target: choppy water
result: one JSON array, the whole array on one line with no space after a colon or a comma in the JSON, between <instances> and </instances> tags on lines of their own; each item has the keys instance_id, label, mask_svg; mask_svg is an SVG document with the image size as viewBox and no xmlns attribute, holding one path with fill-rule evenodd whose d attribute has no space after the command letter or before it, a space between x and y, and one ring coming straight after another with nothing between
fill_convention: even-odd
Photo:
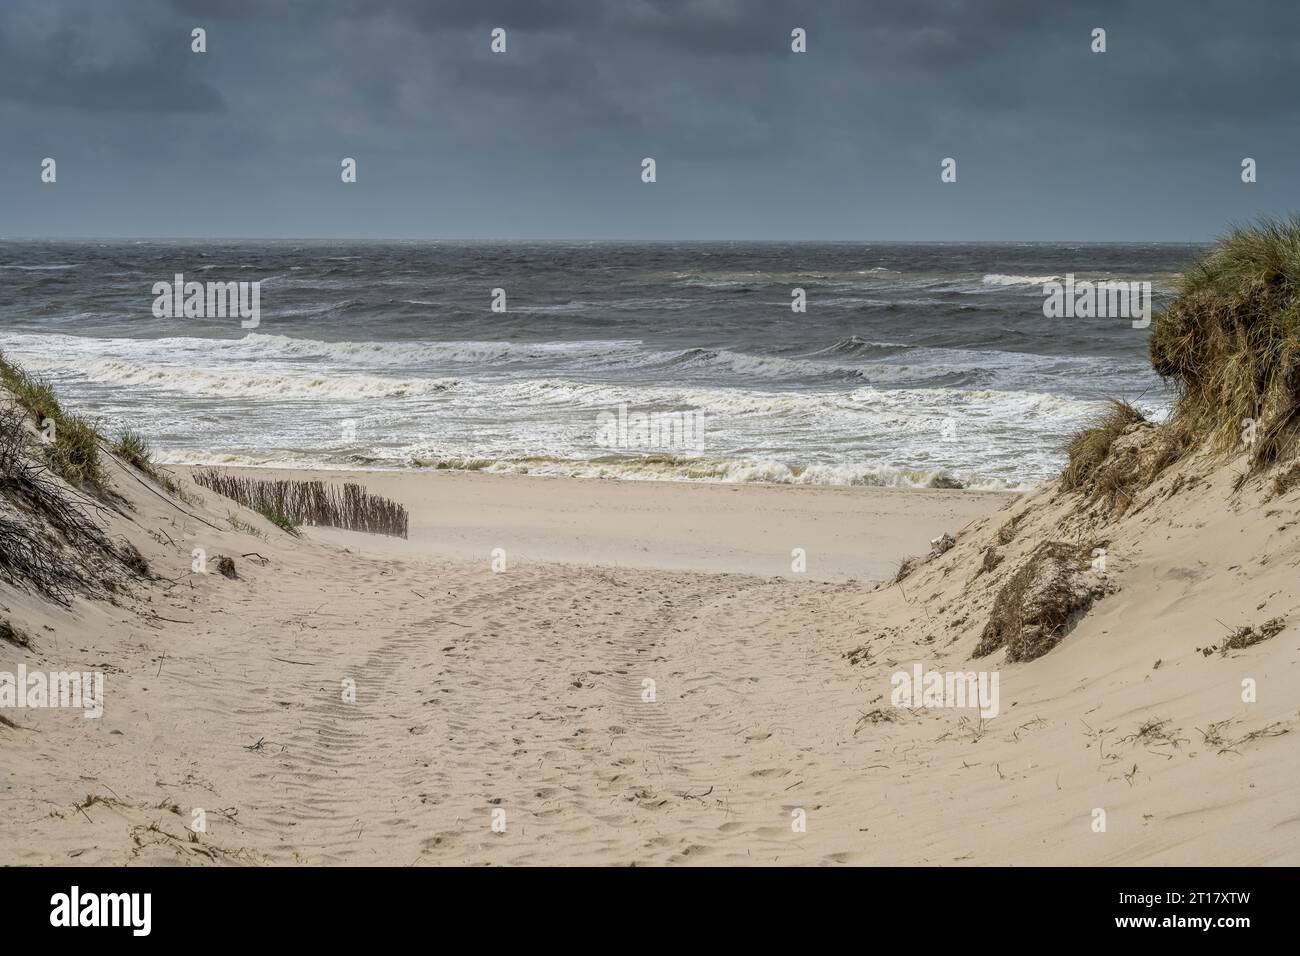
<instances>
[{"instance_id":1,"label":"choppy water","mask_svg":"<svg viewBox=\"0 0 1300 956\"><path fill-rule=\"evenodd\" d=\"M1063 441L1114 395L1161 416L1170 401L1146 361L1146 332L1121 319L1045 319L1041 283L1059 276L1153 281L1158 303L1200 249L1185 245L645 243L68 242L0 241L0 351L53 381L66 403L99 418L109 431L129 423L152 439L162 461L393 467L419 466L619 477L910 485L948 474L980 487L1020 487L1058 471ZM235 318L155 318L152 286L177 274L196 281L262 281L260 326L246 331ZM703 447L604 447L599 422L622 403L634 412L703 412ZM795 286L807 290L807 313L790 311ZM491 312L492 289L506 290L506 313Z\"/></svg>"}]
</instances>

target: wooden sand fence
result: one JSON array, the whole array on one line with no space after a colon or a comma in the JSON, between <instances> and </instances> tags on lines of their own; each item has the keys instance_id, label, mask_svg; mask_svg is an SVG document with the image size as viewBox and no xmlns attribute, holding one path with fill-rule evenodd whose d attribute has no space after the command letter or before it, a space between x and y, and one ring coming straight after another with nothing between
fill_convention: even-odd
<instances>
[{"instance_id":1,"label":"wooden sand fence","mask_svg":"<svg viewBox=\"0 0 1300 956\"><path fill-rule=\"evenodd\" d=\"M260 513L281 515L295 524L323 526L408 538L409 516L405 507L385 497L369 494L364 486L353 483L331 485L319 480L263 480L234 476L216 468L194 469L192 476L196 483Z\"/></svg>"}]
</instances>

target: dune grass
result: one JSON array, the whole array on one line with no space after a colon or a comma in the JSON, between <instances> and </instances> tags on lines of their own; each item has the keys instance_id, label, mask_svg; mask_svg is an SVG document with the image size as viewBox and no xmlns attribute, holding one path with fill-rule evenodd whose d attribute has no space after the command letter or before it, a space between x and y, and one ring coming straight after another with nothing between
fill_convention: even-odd
<instances>
[{"instance_id":1,"label":"dune grass","mask_svg":"<svg viewBox=\"0 0 1300 956\"><path fill-rule=\"evenodd\" d=\"M84 496L69 492L66 484L55 479L48 464L37 461L25 409L14 405L0 406L0 578L14 585L34 590L66 606L74 592L103 593L116 590L119 570L128 571L132 577L150 577L148 563L132 545L110 540L86 509Z\"/></svg>"},{"instance_id":2,"label":"dune grass","mask_svg":"<svg viewBox=\"0 0 1300 956\"><path fill-rule=\"evenodd\" d=\"M1201 446L1222 453L1245 447L1251 474L1296 457L1300 449L1300 215L1235 227L1187 272L1172 303L1154 318L1147 349L1155 372L1173 384L1177 394L1170 421L1151 436L1152 446L1141 456L1112 461L1112 448L1129 427L1143 421L1142 415L1128 403L1115 400L1098 420L1075 435L1066 446L1068 461L1060 487L1123 507L1165 468ZM1290 479L1276 482L1275 495L1290 490Z\"/></svg>"},{"instance_id":3,"label":"dune grass","mask_svg":"<svg viewBox=\"0 0 1300 956\"><path fill-rule=\"evenodd\" d=\"M1172 419L1222 452L1246 443L1253 472L1295 455L1300 424L1300 216L1282 220L1266 220L1232 229L1184 278L1175 301L1154 319L1148 349L1155 372L1174 383L1178 392Z\"/></svg>"},{"instance_id":4,"label":"dune grass","mask_svg":"<svg viewBox=\"0 0 1300 956\"><path fill-rule=\"evenodd\" d=\"M153 479L171 494L186 500L185 491L167 474L153 465L151 447L143 435L128 428L110 446L94 424L63 409L49 383L30 374L0 354L0 385L9 390L19 406L32 416L38 429L45 431L47 422L53 423L52 440L44 443L46 463L54 473L75 486L105 492L107 479L100 454L101 442L123 461Z\"/></svg>"},{"instance_id":5,"label":"dune grass","mask_svg":"<svg viewBox=\"0 0 1300 956\"><path fill-rule=\"evenodd\" d=\"M170 494L188 503L192 498L179 483L169 474L155 465L152 459L152 448L145 436L129 428L123 431L112 447L113 451L122 461L151 478Z\"/></svg>"},{"instance_id":6,"label":"dune grass","mask_svg":"<svg viewBox=\"0 0 1300 956\"><path fill-rule=\"evenodd\" d=\"M0 382L11 391L19 404L35 417L38 425L47 419L57 421L63 413L51 386L43 380L34 378L17 366L9 362L0 355Z\"/></svg>"},{"instance_id":7,"label":"dune grass","mask_svg":"<svg viewBox=\"0 0 1300 956\"><path fill-rule=\"evenodd\" d=\"M299 525L281 509L275 502L268 501L262 504L260 512L269 522L295 537L300 535Z\"/></svg>"},{"instance_id":8,"label":"dune grass","mask_svg":"<svg viewBox=\"0 0 1300 956\"><path fill-rule=\"evenodd\" d=\"M1087 486L1109 454L1114 441L1130 426L1145 421L1143 414L1128 403L1117 399L1111 399L1107 410L1089 427L1082 430L1072 437L1066 446L1068 463L1062 474L1061 484L1063 489L1069 491L1079 490Z\"/></svg>"},{"instance_id":9,"label":"dune grass","mask_svg":"<svg viewBox=\"0 0 1300 956\"><path fill-rule=\"evenodd\" d=\"M19 405L33 416L38 428L44 429L47 422L53 424L53 438L45 445L47 463L52 470L66 481L78 487L103 490L105 477L99 455L98 441L100 437L96 427L84 419L63 410L48 382L34 377L0 355L0 383L11 392Z\"/></svg>"},{"instance_id":10,"label":"dune grass","mask_svg":"<svg viewBox=\"0 0 1300 956\"><path fill-rule=\"evenodd\" d=\"M0 354L0 384L9 390L18 404L34 417L38 427L46 420L57 421L64 415L51 386L44 380L35 378Z\"/></svg>"},{"instance_id":11,"label":"dune grass","mask_svg":"<svg viewBox=\"0 0 1300 956\"><path fill-rule=\"evenodd\" d=\"M128 428L119 437L114 446L114 450L118 457L136 469L149 474L154 473L151 458L151 449L147 440L144 436Z\"/></svg>"},{"instance_id":12,"label":"dune grass","mask_svg":"<svg viewBox=\"0 0 1300 956\"><path fill-rule=\"evenodd\" d=\"M100 460L98 444L100 437L95 427L79 417L65 414L55 421L55 438L47 447L46 458L52 470L74 486L103 490L105 477Z\"/></svg>"}]
</instances>

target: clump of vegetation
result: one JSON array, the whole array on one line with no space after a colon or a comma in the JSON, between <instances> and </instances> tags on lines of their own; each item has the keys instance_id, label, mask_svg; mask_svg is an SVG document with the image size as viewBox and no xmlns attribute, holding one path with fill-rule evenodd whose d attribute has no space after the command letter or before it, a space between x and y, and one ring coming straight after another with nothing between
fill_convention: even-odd
<instances>
[{"instance_id":1,"label":"clump of vegetation","mask_svg":"<svg viewBox=\"0 0 1300 956\"><path fill-rule=\"evenodd\" d=\"M7 620L0 618L0 640L6 641L16 646L25 648L30 646L30 638L27 634Z\"/></svg>"},{"instance_id":2,"label":"clump of vegetation","mask_svg":"<svg viewBox=\"0 0 1300 956\"><path fill-rule=\"evenodd\" d=\"M62 409L49 384L32 376L0 356L0 383L11 392L19 405L33 416L39 429L45 427L47 422L53 424L52 439L45 445L47 462L55 473L74 486L103 490L104 475L99 457L99 435L94 426L83 419Z\"/></svg>"},{"instance_id":3,"label":"clump of vegetation","mask_svg":"<svg viewBox=\"0 0 1300 956\"><path fill-rule=\"evenodd\" d=\"M153 475L153 467L151 459L152 451L147 439L139 433L127 428L120 436L114 446L114 450L118 457L133 467L147 474Z\"/></svg>"},{"instance_id":4,"label":"clump of vegetation","mask_svg":"<svg viewBox=\"0 0 1300 956\"><path fill-rule=\"evenodd\" d=\"M188 504L192 498L170 475L156 467L152 460L152 448L145 436L130 429L125 429L113 446L113 451L122 461L151 478L170 494Z\"/></svg>"},{"instance_id":5,"label":"clump of vegetation","mask_svg":"<svg viewBox=\"0 0 1300 956\"><path fill-rule=\"evenodd\" d=\"M1090 502L1101 502L1111 514L1124 512L1133 502L1139 491L1151 485L1164 470L1178 460L1194 441L1193 436L1184 424L1172 423L1158 427L1147 421L1137 409L1125 402L1112 400L1109 408L1094 424L1075 435L1066 446L1069 460L1060 482L1063 491L1080 493Z\"/></svg>"},{"instance_id":6,"label":"clump of vegetation","mask_svg":"<svg viewBox=\"0 0 1300 956\"><path fill-rule=\"evenodd\" d=\"M1090 608L1093 602L1105 593L1105 587L1095 576L1085 571L1086 561L1078 545L1060 541L1046 541L1036 547L998 593L974 656L981 657L1006 646L1008 662L1032 660L1048 652L1062 640L1075 620Z\"/></svg>"},{"instance_id":7,"label":"clump of vegetation","mask_svg":"<svg viewBox=\"0 0 1300 956\"><path fill-rule=\"evenodd\" d=\"M1170 747L1177 751L1183 743L1189 743L1189 739L1178 736L1179 728L1171 726L1171 721L1166 718L1151 717L1141 723L1135 732L1120 738L1118 742L1141 745L1149 749L1154 748ZM1160 749L1154 749L1153 753L1161 753Z\"/></svg>"},{"instance_id":8,"label":"clump of vegetation","mask_svg":"<svg viewBox=\"0 0 1300 956\"><path fill-rule=\"evenodd\" d=\"M890 584L898 584L912 574L920 562L916 556L908 556L901 561Z\"/></svg>"},{"instance_id":9,"label":"clump of vegetation","mask_svg":"<svg viewBox=\"0 0 1300 956\"><path fill-rule=\"evenodd\" d=\"M842 657L848 660L849 666L854 666L862 661L871 661L870 649L866 645L862 645L854 649L841 654Z\"/></svg>"},{"instance_id":10,"label":"clump of vegetation","mask_svg":"<svg viewBox=\"0 0 1300 956\"><path fill-rule=\"evenodd\" d=\"M1026 512L1020 512L1012 517L1000 527L996 533L996 543L1001 546L1005 546L1011 543L1015 539L1020 522L1024 519Z\"/></svg>"},{"instance_id":11,"label":"clump of vegetation","mask_svg":"<svg viewBox=\"0 0 1300 956\"><path fill-rule=\"evenodd\" d=\"M369 494L363 486L352 483L334 486L321 481L263 480L233 476L219 469L195 469L192 475L195 482L261 514L275 525L294 535L302 525L325 526L407 538L409 529L409 515L403 506L384 497Z\"/></svg>"},{"instance_id":12,"label":"clump of vegetation","mask_svg":"<svg viewBox=\"0 0 1300 956\"><path fill-rule=\"evenodd\" d=\"M23 410L11 407L0 409L0 578L13 585L30 589L62 604L68 604L74 591L93 593L116 589L117 578L124 572L134 576L149 576L147 561L129 544L114 545L84 510L86 500L56 480L28 453L32 443Z\"/></svg>"},{"instance_id":13,"label":"clump of vegetation","mask_svg":"<svg viewBox=\"0 0 1300 956\"><path fill-rule=\"evenodd\" d=\"M1197 729L1202 735L1204 744L1214 749L1220 754L1239 752L1238 748L1245 744L1264 738L1284 735L1290 732L1281 722L1273 722L1235 739L1229 737L1224 731L1232 722L1232 718L1209 724L1206 730Z\"/></svg>"},{"instance_id":14,"label":"clump of vegetation","mask_svg":"<svg viewBox=\"0 0 1300 956\"><path fill-rule=\"evenodd\" d=\"M1274 478L1272 490L1272 497L1279 497L1288 494L1295 486L1300 485L1300 462L1296 462L1289 468Z\"/></svg>"},{"instance_id":15,"label":"clump of vegetation","mask_svg":"<svg viewBox=\"0 0 1300 956\"><path fill-rule=\"evenodd\" d=\"M78 487L90 487L102 491L105 478L99 456L99 435L94 426L74 416L65 415L55 423L55 439L47 445L46 458L52 470L71 484Z\"/></svg>"},{"instance_id":16,"label":"clump of vegetation","mask_svg":"<svg viewBox=\"0 0 1300 956\"><path fill-rule=\"evenodd\" d=\"M1127 402L1112 399L1107 410L1093 424L1074 435L1066 445L1068 463L1061 477L1061 487L1068 492L1086 489L1098 470L1109 454L1115 442L1129 427L1147 421L1142 413Z\"/></svg>"},{"instance_id":17,"label":"clump of vegetation","mask_svg":"<svg viewBox=\"0 0 1300 956\"><path fill-rule=\"evenodd\" d=\"M284 531L296 537L300 535L300 530L294 521L278 507L276 503L267 501L260 510L260 514L272 524Z\"/></svg>"},{"instance_id":18,"label":"clump of vegetation","mask_svg":"<svg viewBox=\"0 0 1300 956\"><path fill-rule=\"evenodd\" d=\"M1278 617L1269 620L1257 627L1247 625L1235 629L1222 643L1198 649L1205 656L1210 656L1217 650L1221 656L1226 656L1229 651L1244 649L1272 638L1283 631L1286 625L1283 618Z\"/></svg>"},{"instance_id":19,"label":"clump of vegetation","mask_svg":"<svg viewBox=\"0 0 1300 956\"><path fill-rule=\"evenodd\" d=\"M1155 372L1174 383L1179 391L1172 418L1222 451L1243 444L1243 430L1254 430L1247 441L1252 472L1295 454L1300 426L1300 216L1286 220L1266 220L1252 226L1236 228L1224 238L1185 276L1175 301L1154 320L1148 348Z\"/></svg>"},{"instance_id":20,"label":"clump of vegetation","mask_svg":"<svg viewBox=\"0 0 1300 956\"><path fill-rule=\"evenodd\" d=\"M0 355L0 381L13 395L18 404L34 416L38 425L47 419L56 421L64 415L51 386L45 381L33 377L19 367L14 365Z\"/></svg>"}]
</instances>

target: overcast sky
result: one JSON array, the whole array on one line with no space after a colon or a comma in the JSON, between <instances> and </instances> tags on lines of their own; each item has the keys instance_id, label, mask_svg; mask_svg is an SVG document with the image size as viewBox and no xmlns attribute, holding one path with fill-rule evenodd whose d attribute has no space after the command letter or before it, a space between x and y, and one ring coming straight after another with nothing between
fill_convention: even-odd
<instances>
[{"instance_id":1,"label":"overcast sky","mask_svg":"<svg viewBox=\"0 0 1300 956\"><path fill-rule=\"evenodd\" d=\"M1046 240L1207 240L1233 221L1300 209L1300 4L1293 0L1102 0L1076 3L1041 0L461 0L4 0L0 5L0 236ZM1258 160L1258 183L1241 183L1242 157ZM339 181L343 157L357 159L358 182ZM44 157L57 160L57 184L39 181ZM957 159L957 183L939 181L944 157ZM190 52L194 27L206 28L208 53ZM793 28L807 30L807 53L790 52ZM642 158L656 159L658 182L641 182ZM1094 27L1106 29L1107 53L1090 52ZM507 30L507 53L489 50L495 27Z\"/></svg>"}]
</instances>

